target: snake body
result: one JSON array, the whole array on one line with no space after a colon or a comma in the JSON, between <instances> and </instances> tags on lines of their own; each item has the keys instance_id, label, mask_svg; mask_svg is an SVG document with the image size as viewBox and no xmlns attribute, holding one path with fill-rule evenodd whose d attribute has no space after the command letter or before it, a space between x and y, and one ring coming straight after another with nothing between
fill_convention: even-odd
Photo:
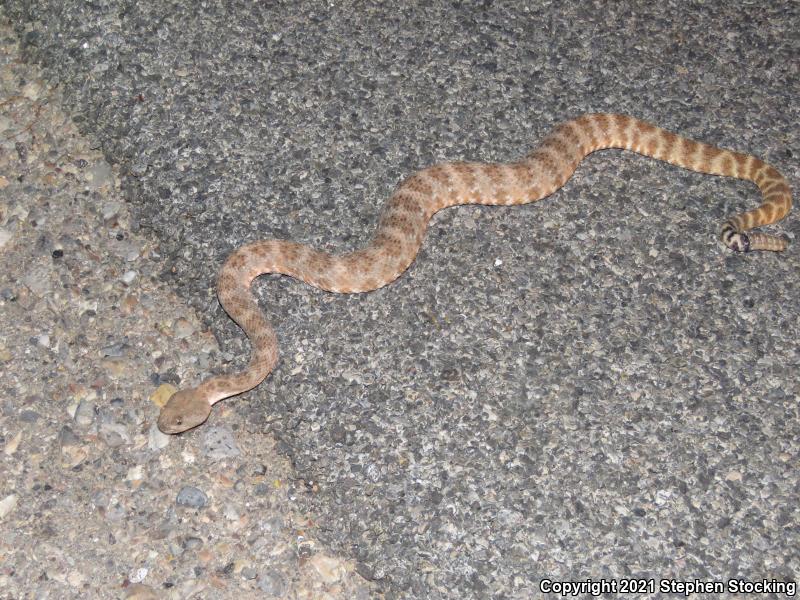
<instances>
[{"instance_id":1,"label":"snake body","mask_svg":"<svg viewBox=\"0 0 800 600\"><path fill-rule=\"evenodd\" d=\"M759 250L782 251L788 246L785 238L763 233L747 233L749 229L781 220L791 209L791 190L785 178L777 170L754 156L722 149L681 136L635 118L616 114L587 114L564 123L554 129L538 147L518 162L503 164L467 162L440 163L417 172L403 181L385 204L374 236L366 247L346 254L332 255L289 240L264 240L244 245L231 253L220 272L217 287L219 302L231 318L241 327L253 346L249 364L241 372L211 377L195 388L178 390L163 407L157 424L164 433L179 433L201 424L208 418L213 404L257 386L274 368L278 359L278 342L274 331L260 309L250 287L254 278L267 273L283 273L321 289L338 293L355 293L373 291L395 280L411 265L422 243L429 219L440 209L463 204L507 205L525 204L545 198L564 185L584 157L597 150L612 148L626 149L697 172L754 181L762 193L761 206L729 218L722 227L720 239L729 249L740 252Z\"/></svg>"}]
</instances>

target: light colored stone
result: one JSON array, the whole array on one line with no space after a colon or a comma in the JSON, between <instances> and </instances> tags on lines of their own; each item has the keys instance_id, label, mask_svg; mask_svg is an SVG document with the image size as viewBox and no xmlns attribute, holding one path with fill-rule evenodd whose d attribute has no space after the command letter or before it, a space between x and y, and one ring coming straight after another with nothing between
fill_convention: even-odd
<instances>
[{"instance_id":1,"label":"light colored stone","mask_svg":"<svg viewBox=\"0 0 800 600\"><path fill-rule=\"evenodd\" d=\"M9 440L6 443L4 447L4 454L8 456L13 455L16 451L22 439L22 431L19 431Z\"/></svg>"},{"instance_id":2,"label":"light colored stone","mask_svg":"<svg viewBox=\"0 0 800 600\"><path fill-rule=\"evenodd\" d=\"M12 238L13 236L12 232L4 228L0 228L0 248L5 247Z\"/></svg>"},{"instance_id":3,"label":"light colored stone","mask_svg":"<svg viewBox=\"0 0 800 600\"><path fill-rule=\"evenodd\" d=\"M154 421L148 432L148 448L152 450L160 450L168 446L171 440L171 436L163 433L158 429L157 425Z\"/></svg>"},{"instance_id":4,"label":"light colored stone","mask_svg":"<svg viewBox=\"0 0 800 600\"><path fill-rule=\"evenodd\" d=\"M341 560L322 554L317 554L308 560L308 564L313 568L321 581L327 584L332 584L341 580L347 572L344 564Z\"/></svg>"},{"instance_id":5,"label":"light colored stone","mask_svg":"<svg viewBox=\"0 0 800 600\"><path fill-rule=\"evenodd\" d=\"M176 387L170 384L165 384L160 385L153 393L150 397L150 401L158 407L160 408L164 406L171 396L178 391Z\"/></svg>"},{"instance_id":6,"label":"light colored stone","mask_svg":"<svg viewBox=\"0 0 800 600\"><path fill-rule=\"evenodd\" d=\"M6 496L3 500L0 500L0 519L4 518L14 510L17 504L17 496L14 494Z\"/></svg>"},{"instance_id":7,"label":"light colored stone","mask_svg":"<svg viewBox=\"0 0 800 600\"><path fill-rule=\"evenodd\" d=\"M143 465L137 465L127 470L126 479L128 481L139 481L143 479Z\"/></svg>"}]
</instances>

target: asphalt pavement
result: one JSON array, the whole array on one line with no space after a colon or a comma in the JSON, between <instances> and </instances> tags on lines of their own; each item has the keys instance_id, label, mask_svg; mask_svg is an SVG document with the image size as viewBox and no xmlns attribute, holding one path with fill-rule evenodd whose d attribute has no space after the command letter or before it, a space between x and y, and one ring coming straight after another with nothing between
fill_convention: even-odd
<instances>
[{"instance_id":1,"label":"asphalt pavement","mask_svg":"<svg viewBox=\"0 0 800 600\"><path fill-rule=\"evenodd\" d=\"M241 447L253 426L277 438L299 481L296 502L324 522L323 542L358 564L358 571L391 598L528 598L546 595L541 582L640 579L657 590L660 583L800 580L800 380L800 236L796 212L770 230L787 233L792 243L786 253L733 255L716 238L724 218L759 202L756 188L744 182L695 174L629 153L609 150L589 157L562 190L530 207L455 207L436 216L417 260L400 280L372 294L335 296L281 276L262 277L254 287L281 340L282 360L273 375L253 392L228 401ZM401 2L170 2L6 0L4 9L23 40L24 55L62 87L72 119L120 171L138 232L160 241L164 281L207 319L225 350L208 358L210 373L244 363L248 343L215 302L214 277L229 250L254 239L282 236L336 252L357 248L369 239L381 205L404 176L445 160L511 161L525 154L557 123L586 112L622 112L689 136L767 159L796 186L800 178L800 5L795 2Z\"/></svg>"}]
</instances>

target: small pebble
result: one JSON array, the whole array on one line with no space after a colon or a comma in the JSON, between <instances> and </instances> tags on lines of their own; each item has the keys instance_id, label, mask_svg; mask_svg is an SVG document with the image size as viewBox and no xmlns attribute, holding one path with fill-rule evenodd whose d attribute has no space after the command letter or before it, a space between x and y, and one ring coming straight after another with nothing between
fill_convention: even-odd
<instances>
[{"instance_id":1,"label":"small pebble","mask_svg":"<svg viewBox=\"0 0 800 600\"><path fill-rule=\"evenodd\" d=\"M118 503L109 506L106 510L106 515L107 519L113 522L119 522L125 519L127 515L127 509L122 505Z\"/></svg>"},{"instance_id":2,"label":"small pebble","mask_svg":"<svg viewBox=\"0 0 800 600\"><path fill-rule=\"evenodd\" d=\"M12 232L4 228L0 228L0 250L11 240L13 236Z\"/></svg>"},{"instance_id":3,"label":"small pebble","mask_svg":"<svg viewBox=\"0 0 800 600\"><path fill-rule=\"evenodd\" d=\"M129 580L133 583L139 583L143 581L146 577L149 571L148 569L143 567L136 570L129 575Z\"/></svg>"},{"instance_id":4,"label":"small pebble","mask_svg":"<svg viewBox=\"0 0 800 600\"><path fill-rule=\"evenodd\" d=\"M168 446L171 440L171 436L163 433L158 428L157 424L154 422L149 429L148 436L148 448L151 450L160 450Z\"/></svg>"},{"instance_id":5,"label":"small pebble","mask_svg":"<svg viewBox=\"0 0 800 600\"><path fill-rule=\"evenodd\" d=\"M201 547L202 547L203 543L201 539L196 537L188 537L183 541L182 546L184 550L196 550Z\"/></svg>"},{"instance_id":6,"label":"small pebble","mask_svg":"<svg viewBox=\"0 0 800 600\"><path fill-rule=\"evenodd\" d=\"M86 576L82 573L78 571L72 571L67 577L67 581L71 586L75 588L79 588L83 586L86 580Z\"/></svg>"},{"instance_id":7,"label":"small pebble","mask_svg":"<svg viewBox=\"0 0 800 600\"><path fill-rule=\"evenodd\" d=\"M89 188L95 190L99 189L110 183L113 179L112 169L106 161L102 160L99 160L86 171L85 176Z\"/></svg>"},{"instance_id":8,"label":"small pebble","mask_svg":"<svg viewBox=\"0 0 800 600\"><path fill-rule=\"evenodd\" d=\"M124 259L128 262L132 262L137 260L140 256L140 250L139 248L129 244L127 249L124 253Z\"/></svg>"},{"instance_id":9,"label":"small pebble","mask_svg":"<svg viewBox=\"0 0 800 600\"><path fill-rule=\"evenodd\" d=\"M63 426L59 433L59 443L62 448L71 446L75 446L80 444L80 439L68 426Z\"/></svg>"},{"instance_id":10,"label":"small pebble","mask_svg":"<svg viewBox=\"0 0 800 600\"><path fill-rule=\"evenodd\" d=\"M208 499L205 493L201 490L192 486L184 486L178 493L176 497L176 504L180 506L191 508L202 508L207 505Z\"/></svg>"},{"instance_id":11,"label":"small pebble","mask_svg":"<svg viewBox=\"0 0 800 600\"><path fill-rule=\"evenodd\" d=\"M137 465L127 470L126 479L128 481L141 481L143 478L143 474L144 470L142 465Z\"/></svg>"},{"instance_id":12,"label":"small pebble","mask_svg":"<svg viewBox=\"0 0 800 600\"><path fill-rule=\"evenodd\" d=\"M131 439L126 427L120 423L105 423L101 424L99 432L100 436L109 447L118 447L126 444L130 444Z\"/></svg>"},{"instance_id":13,"label":"small pebble","mask_svg":"<svg viewBox=\"0 0 800 600\"><path fill-rule=\"evenodd\" d=\"M28 423L34 423L42 416L38 412L31 410L25 410L20 413L20 421Z\"/></svg>"},{"instance_id":14,"label":"small pebble","mask_svg":"<svg viewBox=\"0 0 800 600\"><path fill-rule=\"evenodd\" d=\"M176 339L184 339L189 337L194 333L195 329L191 322L186 319L181 317L175 320L172 328L173 330L173 334Z\"/></svg>"},{"instance_id":15,"label":"small pebble","mask_svg":"<svg viewBox=\"0 0 800 600\"><path fill-rule=\"evenodd\" d=\"M343 564L340 560L321 554L317 554L308 561L311 566L317 573L322 581L327 584L335 583L341 580L344 576L346 572Z\"/></svg>"},{"instance_id":16,"label":"small pebble","mask_svg":"<svg viewBox=\"0 0 800 600\"><path fill-rule=\"evenodd\" d=\"M261 528L265 533L269 533L277 537L278 535L282 533L286 526L285 520L280 515L275 515L261 522Z\"/></svg>"},{"instance_id":17,"label":"small pebble","mask_svg":"<svg viewBox=\"0 0 800 600\"><path fill-rule=\"evenodd\" d=\"M11 439L7 441L4 447L4 455L10 456L14 454L17 450L21 441L22 437L22 431L18 431Z\"/></svg>"},{"instance_id":18,"label":"small pebble","mask_svg":"<svg viewBox=\"0 0 800 600\"><path fill-rule=\"evenodd\" d=\"M61 448L61 466L64 468L73 468L79 465L88 458L88 452L83 446L65 446Z\"/></svg>"},{"instance_id":19,"label":"small pebble","mask_svg":"<svg viewBox=\"0 0 800 600\"><path fill-rule=\"evenodd\" d=\"M3 500L0 500L0 519L2 519L13 511L17 504L17 496L14 494L6 496Z\"/></svg>"},{"instance_id":20,"label":"small pebble","mask_svg":"<svg viewBox=\"0 0 800 600\"><path fill-rule=\"evenodd\" d=\"M101 351L103 357L120 357L124 356L127 345L125 342L120 342L112 344L103 347Z\"/></svg>"},{"instance_id":21,"label":"small pebble","mask_svg":"<svg viewBox=\"0 0 800 600\"><path fill-rule=\"evenodd\" d=\"M81 427L87 427L91 425L94 420L95 414L95 403L90 400L85 399L80 401L75 411L74 420L77 425Z\"/></svg>"},{"instance_id":22,"label":"small pebble","mask_svg":"<svg viewBox=\"0 0 800 600\"><path fill-rule=\"evenodd\" d=\"M145 174L149 165L145 162L140 160L135 162L130 165L130 174L135 177L139 177Z\"/></svg>"},{"instance_id":23,"label":"small pebble","mask_svg":"<svg viewBox=\"0 0 800 600\"><path fill-rule=\"evenodd\" d=\"M177 391L176 387L168 383L164 383L157 388L150 397L150 401L159 408L164 406L172 395Z\"/></svg>"},{"instance_id":24,"label":"small pebble","mask_svg":"<svg viewBox=\"0 0 800 600\"><path fill-rule=\"evenodd\" d=\"M211 426L206 428L203 433L203 451L208 458L212 460L220 460L237 456L241 454L232 433L227 427L221 426Z\"/></svg>"},{"instance_id":25,"label":"small pebble","mask_svg":"<svg viewBox=\"0 0 800 600\"><path fill-rule=\"evenodd\" d=\"M288 583L284 575L280 572L274 569L270 569L259 576L257 580L258 587L269 597L279 598L284 596L288 590Z\"/></svg>"},{"instance_id":26,"label":"small pebble","mask_svg":"<svg viewBox=\"0 0 800 600\"><path fill-rule=\"evenodd\" d=\"M102 209L102 217L104 221L108 221L113 219L117 217L119 213L122 205L118 202L110 202L105 204Z\"/></svg>"},{"instance_id":27,"label":"small pebble","mask_svg":"<svg viewBox=\"0 0 800 600\"><path fill-rule=\"evenodd\" d=\"M30 81L23 85L21 91L23 96L28 99L35 102L39 98L42 91L42 86L41 82L37 81Z\"/></svg>"}]
</instances>

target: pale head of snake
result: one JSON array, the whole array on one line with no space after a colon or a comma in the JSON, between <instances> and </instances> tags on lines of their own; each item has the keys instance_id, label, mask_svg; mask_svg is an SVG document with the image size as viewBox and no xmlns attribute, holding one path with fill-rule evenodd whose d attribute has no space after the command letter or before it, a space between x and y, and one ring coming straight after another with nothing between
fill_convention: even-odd
<instances>
[{"instance_id":1,"label":"pale head of snake","mask_svg":"<svg viewBox=\"0 0 800 600\"><path fill-rule=\"evenodd\" d=\"M211 405L197 394L195 389L185 389L175 393L162 408L158 420L158 428L165 434L178 434L193 428L206 421L211 411Z\"/></svg>"}]
</instances>

